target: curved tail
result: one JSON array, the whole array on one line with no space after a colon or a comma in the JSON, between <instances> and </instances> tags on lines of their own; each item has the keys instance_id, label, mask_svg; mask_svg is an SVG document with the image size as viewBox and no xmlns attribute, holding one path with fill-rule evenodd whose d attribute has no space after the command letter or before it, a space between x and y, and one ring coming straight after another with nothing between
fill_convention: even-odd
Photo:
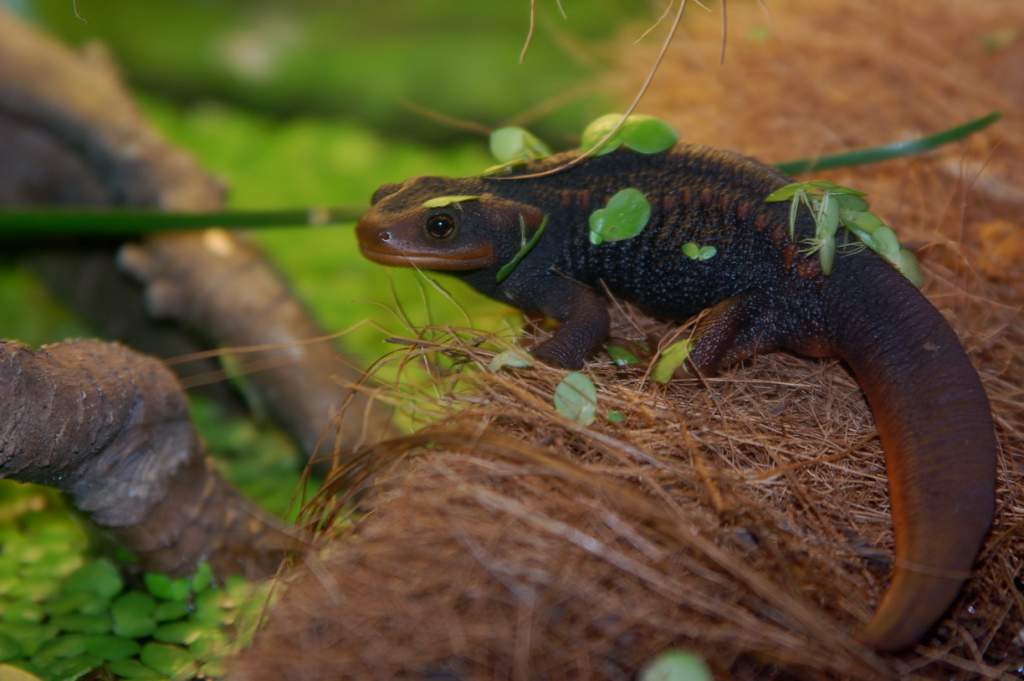
<instances>
[{"instance_id":1,"label":"curved tail","mask_svg":"<svg viewBox=\"0 0 1024 681\"><path fill-rule=\"evenodd\" d=\"M833 345L852 370L865 393L875 417L886 457L896 547L895 566L891 582L874 616L857 637L875 649L893 651L907 648L924 636L950 606L969 572L994 515L996 444L989 403L978 376L957 337L940 313L905 279L881 259L867 253L833 272L825 286L826 314Z\"/></svg>"}]
</instances>

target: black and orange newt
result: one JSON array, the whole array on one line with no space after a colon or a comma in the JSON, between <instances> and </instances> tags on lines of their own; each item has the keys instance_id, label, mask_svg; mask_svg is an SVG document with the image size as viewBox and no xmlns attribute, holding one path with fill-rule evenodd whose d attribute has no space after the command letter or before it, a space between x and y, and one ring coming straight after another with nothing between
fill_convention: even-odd
<instances>
[{"instance_id":1,"label":"black and orange newt","mask_svg":"<svg viewBox=\"0 0 1024 681\"><path fill-rule=\"evenodd\" d=\"M891 583L873 617L859 633L860 640L879 650L899 651L921 639L949 607L969 572L994 514L996 444L989 404L977 374L946 320L904 276L871 250L841 252L830 275L823 273L818 259L801 251L800 243L815 233L812 219L802 210L791 237L788 206L763 199L790 180L775 169L736 154L686 144L649 156L622 148L557 173L528 179L421 177L379 188L357 229L361 251L370 259L387 265L410 266L453 273L490 297L562 322L551 338L533 349L534 356L559 367L578 368L605 342L610 328L605 288L655 317L683 321L710 307L697 331L689 361L704 376L755 354L781 349L812 357L839 357L849 365L867 397L877 422L886 457L896 544L896 561ZM594 245L589 238L588 217L626 186L643 191L652 209L645 229L633 238ZM532 174L567 162L567 155L534 161L520 170ZM686 257L680 249L690 241L717 250L707 259ZM544 232L524 258L521 245L543 225ZM522 258L502 281L498 270L518 256Z\"/></svg>"}]
</instances>

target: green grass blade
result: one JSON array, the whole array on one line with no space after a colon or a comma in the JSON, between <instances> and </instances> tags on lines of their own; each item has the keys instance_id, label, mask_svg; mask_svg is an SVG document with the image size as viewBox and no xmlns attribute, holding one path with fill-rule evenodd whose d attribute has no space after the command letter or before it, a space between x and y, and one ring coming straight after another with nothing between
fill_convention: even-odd
<instances>
[{"instance_id":1,"label":"green grass blade","mask_svg":"<svg viewBox=\"0 0 1024 681\"><path fill-rule=\"evenodd\" d=\"M905 140L882 146L850 151L822 157L798 159L776 164L776 168L787 174L796 174L842 167L869 164L922 153L962 139L989 126L999 120L1002 116L1001 112L995 111L984 116L936 134L910 140Z\"/></svg>"},{"instance_id":2,"label":"green grass blade","mask_svg":"<svg viewBox=\"0 0 1024 681\"><path fill-rule=\"evenodd\" d=\"M4 210L0 211L0 238L84 237L93 238L129 237L164 231L198 230L215 226L227 228L271 228L316 226L355 221L365 210L360 207L314 207L310 208L258 211L230 211L195 213L178 213L149 210L119 209L96 210L88 209L55 209L51 208Z\"/></svg>"}]
</instances>

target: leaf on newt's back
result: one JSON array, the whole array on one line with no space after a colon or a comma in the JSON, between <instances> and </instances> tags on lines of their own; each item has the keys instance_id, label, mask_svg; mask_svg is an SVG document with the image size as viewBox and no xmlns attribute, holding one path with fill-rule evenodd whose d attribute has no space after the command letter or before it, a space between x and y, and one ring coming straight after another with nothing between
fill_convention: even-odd
<instances>
[{"instance_id":1,"label":"leaf on newt's back","mask_svg":"<svg viewBox=\"0 0 1024 681\"><path fill-rule=\"evenodd\" d=\"M650 219L651 207L644 194L636 188L630 187L618 192L611 197L604 208L593 211L589 217L590 241L594 246L606 242L630 239L641 233Z\"/></svg>"}]
</instances>

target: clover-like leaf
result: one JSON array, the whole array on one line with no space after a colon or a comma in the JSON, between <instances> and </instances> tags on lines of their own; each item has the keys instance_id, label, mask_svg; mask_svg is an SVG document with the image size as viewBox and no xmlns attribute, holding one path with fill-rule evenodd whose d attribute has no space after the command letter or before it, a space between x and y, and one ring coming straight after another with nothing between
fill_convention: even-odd
<instances>
[{"instance_id":1,"label":"clover-like leaf","mask_svg":"<svg viewBox=\"0 0 1024 681\"><path fill-rule=\"evenodd\" d=\"M183 676L194 666L194 657L188 650L177 646L150 642L143 647L139 659L147 666L165 675L169 678L175 678Z\"/></svg>"},{"instance_id":2,"label":"clover-like leaf","mask_svg":"<svg viewBox=\"0 0 1024 681\"><path fill-rule=\"evenodd\" d=\"M554 402L557 411L564 416L585 426L589 426L595 420L597 405L597 395L595 386L589 377L581 372L571 372L560 382L555 391Z\"/></svg>"},{"instance_id":3,"label":"clover-like leaf","mask_svg":"<svg viewBox=\"0 0 1024 681\"><path fill-rule=\"evenodd\" d=\"M614 424L618 424L624 422L626 417L622 412L615 410L608 410L606 417L609 422Z\"/></svg>"},{"instance_id":4,"label":"clover-like leaf","mask_svg":"<svg viewBox=\"0 0 1024 681\"><path fill-rule=\"evenodd\" d=\"M518 349L510 349L497 354L492 359L487 368L492 372L497 372L506 367L519 368L524 368L533 366L534 362L533 358L523 351Z\"/></svg>"},{"instance_id":5,"label":"clover-like leaf","mask_svg":"<svg viewBox=\"0 0 1024 681\"><path fill-rule=\"evenodd\" d=\"M551 154L550 148L541 140L524 128L516 127L503 127L492 132L489 139L490 150L495 159L501 164L531 160L542 158Z\"/></svg>"},{"instance_id":6,"label":"clover-like leaf","mask_svg":"<svg viewBox=\"0 0 1024 681\"><path fill-rule=\"evenodd\" d=\"M710 245L700 245L692 241L682 245L682 252L689 258L696 261L705 261L709 260L717 255L717 248Z\"/></svg>"},{"instance_id":7,"label":"clover-like leaf","mask_svg":"<svg viewBox=\"0 0 1024 681\"><path fill-rule=\"evenodd\" d=\"M661 355L652 372L652 378L661 385L669 382L678 368L685 362L693 348L693 342L689 339L683 339L670 345L662 351Z\"/></svg>"},{"instance_id":8,"label":"clover-like leaf","mask_svg":"<svg viewBox=\"0 0 1024 681\"><path fill-rule=\"evenodd\" d=\"M618 192L611 197L605 207L592 212L589 218L590 233L589 237L592 244L597 245L605 242L629 239L641 233L649 221L651 212L650 204L644 194L636 188L630 187Z\"/></svg>"},{"instance_id":9,"label":"clover-like leaf","mask_svg":"<svg viewBox=\"0 0 1024 681\"><path fill-rule=\"evenodd\" d=\"M441 208L460 203L478 200L482 197L478 195L448 195L446 196L441 196L430 199L423 202L422 207L429 208Z\"/></svg>"}]
</instances>

